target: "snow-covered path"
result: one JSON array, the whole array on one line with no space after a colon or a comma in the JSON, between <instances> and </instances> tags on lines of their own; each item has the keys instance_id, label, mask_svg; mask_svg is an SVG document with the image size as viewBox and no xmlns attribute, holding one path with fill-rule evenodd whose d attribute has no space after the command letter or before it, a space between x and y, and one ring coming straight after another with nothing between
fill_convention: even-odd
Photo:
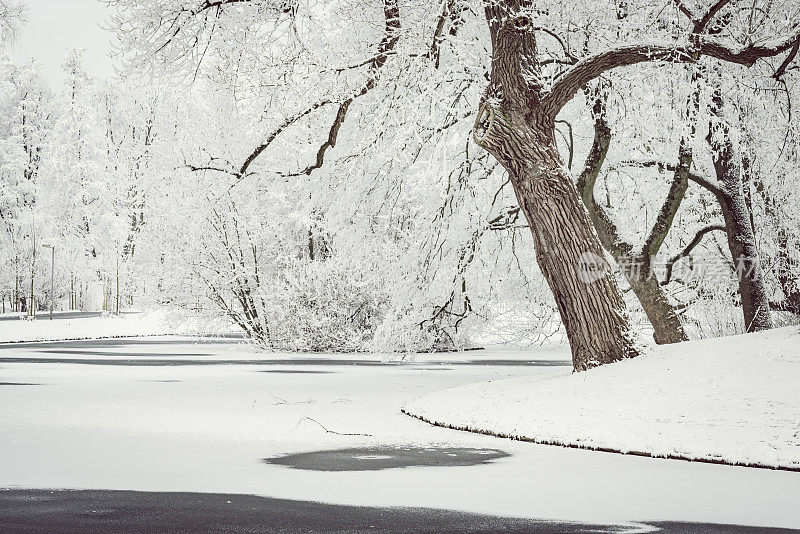
<instances>
[{"instance_id":1,"label":"snow-covered path","mask_svg":"<svg viewBox=\"0 0 800 534\"><path fill-rule=\"evenodd\" d=\"M0 487L49 488L88 488L239 493L357 505L435 507L499 515L580 521L615 522L670 520L800 527L800 474L626 456L521 443L429 426L399 413L407 398L468 383L523 376L546 378L571 372L566 351L510 352L475 352L418 357L416 362L384 363L367 356L335 355L315 357L257 353L228 340L159 338L0 346ZM264 464L260 459L296 452L385 445L497 448L511 455L483 465L456 467L416 467L370 471L311 471Z\"/></svg>"}]
</instances>

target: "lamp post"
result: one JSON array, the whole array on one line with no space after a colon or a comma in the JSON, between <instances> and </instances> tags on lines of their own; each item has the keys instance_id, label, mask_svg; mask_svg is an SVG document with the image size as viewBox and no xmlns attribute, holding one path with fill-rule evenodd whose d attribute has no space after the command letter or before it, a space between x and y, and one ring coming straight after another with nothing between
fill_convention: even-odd
<instances>
[{"instance_id":1,"label":"lamp post","mask_svg":"<svg viewBox=\"0 0 800 534\"><path fill-rule=\"evenodd\" d=\"M53 318L54 298L54 261L55 245L46 244L42 247L51 249L51 277L50 298L50 302L49 317L52 322Z\"/></svg>"}]
</instances>

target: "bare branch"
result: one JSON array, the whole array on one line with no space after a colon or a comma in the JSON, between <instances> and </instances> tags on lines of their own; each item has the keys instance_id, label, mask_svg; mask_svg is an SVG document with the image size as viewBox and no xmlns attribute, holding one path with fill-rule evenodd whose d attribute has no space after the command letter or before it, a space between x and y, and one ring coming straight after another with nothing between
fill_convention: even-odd
<instances>
[{"instance_id":1,"label":"bare branch","mask_svg":"<svg viewBox=\"0 0 800 534\"><path fill-rule=\"evenodd\" d=\"M328 429L317 420L307 416L306 416L299 420L295 428L297 428L302 422L307 420L317 424L321 428L327 433L334 434L342 436L359 436L372 437L372 434L360 433L344 433Z\"/></svg>"},{"instance_id":2,"label":"bare branch","mask_svg":"<svg viewBox=\"0 0 800 534\"><path fill-rule=\"evenodd\" d=\"M496 231L507 230L513 228L519 218L520 208L518 207L510 207L505 209L502 213L490 220L487 224L486 229Z\"/></svg>"},{"instance_id":3,"label":"bare branch","mask_svg":"<svg viewBox=\"0 0 800 534\"><path fill-rule=\"evenodd\" d=\"M324 163L324 156L328 149L334 147L337 141L338 133L346 117L348 110L354 99L350 98L339 105L336 116L332 125L331 125L327 139L322 143L317 152L315 163L305 168L298 174L303 175L309 175L315 170L321 168Z\"/></svg>"},{"instance_id":4,"label":"bare branch","mask_svg":"<svg viewBox=\"0 0 800 534\"><path fill-rule=\"evenodd\" d=\"M773 75L773 79L780 80L796 57L800 48L800 40L795 42L795 43L790 52Z\"/></svg>"},{"instance_id":5,"label":"bare branch","mask_svg":"<svg viewBox=\"0 0 800 534\"><path fill-rule=\"evenodd\" d=\"M671 281L674 264L678 261L690 255L694 248L699 245L705 235L713 231L726 231L725 225L712 225L699 230L690 243L680 252L668 260L666 267L665 279L661 283L661 285L666 285Z\"/></svg>"},{"instance_id":6,"label":"bare branch","mask_svg":"<svg viewBox=\"0 0 800 534\"><path fill-rule=\"evenodd\" d=\"M796 27L791 35L760 44L752 44L745 46L728 44L710 36L697 36L695 44L677 43L666 45L660 43L625 45L590 56L580 61L558 78L549 92L543 95L542 104L554 117L582 86L612 69L647 62L667 61L682 62L692 62L696 56L708 56L724 61L750 67L760 59L775 56L793 47L800 39L800 28Z\"/></svg>"},{"instance_id":7,"label":"bare branch","mask_svg":"<svg viewBox=\"0 0 800 534\"><path fill-rule=\"evenodd\" d=\"M370 60L370 74L367 80L360 90L341 101L335 118L327 138L318 149L315 163L299 173L290 175L304 174L308 175L323 165L325 153L336 144L338 133L345 119L350 106L355 99L364 95L376 86L381 69L386 62L389 55L393 54L399 38L400 22L400 16L397 0L384 0L384 23L385 27L384 36L378 47L378 54ZM244 177L248 169L260 155L285 129L310 113L334 102L331 98L317 102L311 106L289 118L270 134L264 142L260 145L248 156L239 170L238 175L240 179Z\"/></svg>"},{"instance_id":8,"label":"bare branch","mask_svg":"<svg viewBox=\"0 0 800 534\"><path fill-rule=\"evenodd\" d=\"M578 58L573 55L565 41L555 32L547 28L542 27L538 27L533 30L543 32L550 36L558 42L563 52L567 59L562 61L566 64L574 64L578 62Z\"/></svg>"},{"instance_id":9,"label":"bare branch","mask_svg":"<svg viewBox=\"0 0 800 534\"><path fill-rule=\"evenodd\" d=\"M557 120L555 124L563 124L567 127L568 135L564 135L561 131L557 129L557 131L561 134L565 141L568 145L569 150L569 154L567 163L567 167L570 171L572 169L574 156L574 138L573 129L571 123L567 121L563 120Z\"/></svg>"},{"instance_id":10,"label":"bare branch","mask_svg":"<svg viewBox=\"0 0 800 534\"><path fill-rule=\"evenodd\" d=\"M218 172L232 175L238 177L238 173L234 170L228 169L224 169L220 167L216 167L212 165L198 166L186 163L183 167L187 168L193 172L208 171Z\"/></svg>"},{"instance_id":11,"label":"bare branch","mask_svg":"<svg viewBox=\"0 0 800 534\"><path fill-rule=\"evenodd\" d=\"M256 147L253 151L245 160L239 169L237 174L239 179L244 177L250 166L271 143L287 128L299 120L312 112L334 102L331 100L328 99L319 101L302 111L288 118L280 125L267 137L263 143Z\"/></svg>"},{"instance_id":12,"label":"bare branch","mask_svg":"<svg viewBox=\"0 0 800 534\"><path fill-rule=\"evenodd\" d=\"M438 19L433 38L427 57L431 58L434 62L435 67L439 69L441 50L441 46L444 41L445 27L449 25L448 34L452 37L456 36L460 28L465 22L463 15L469 9L467 4L460 0L444 0L443 5L442 12Z\"/></svg>"},{"instance_id":13,"label":"bare branch","mask_svg":"<svg viewBox=\"0 0 800 534\"><path fill-rule=\"evenodd\" d=\"M694 12L687 7L681 0L674 0L674 2L679 11L689 18L689 20L693 22L696 20Z\"/></svg>"},{"instance_id":14,"label":"bare branch","mask_svg":"<svg viewBox=\"0 0 800 534\"><path fill-rule=\"evenodd\" d=\"M698 34L702 33L720 10L730 3L730 0L718 0L715 4L711 6L706 14L700 19L695 21L693 28L693 33Z\"/></svg>"}]
</instances>

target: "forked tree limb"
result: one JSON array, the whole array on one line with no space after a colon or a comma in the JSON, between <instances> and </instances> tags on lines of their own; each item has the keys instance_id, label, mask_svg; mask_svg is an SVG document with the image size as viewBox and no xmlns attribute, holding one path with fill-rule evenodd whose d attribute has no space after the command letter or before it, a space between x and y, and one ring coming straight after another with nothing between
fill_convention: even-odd
<instances>
[{"instance_id":1,"label":"forked tree limb","mask_svg":"<svg viewBox=\"0 0 800 534\"><path fill-rule=\"evenodd\" d=\"M710 7L706 14L699 18L694 20L693 31L694 34L698 34L702 33L717 14L722 9L728 4L730 3L730 0L717 0L717 2Z\"/></svg>"},{"instance_id":2,"label":"forked tree limb","mask_svg":"<svg viewBox=\"0 0 800 534\"><path fill-rule=\"evenodd\" d=\"M676 262L690 255L694 248L698 246L705 235L713 231L726 231L726 227L723 225L710 225L698 231L697 233L690 243L682 250L677 254L668 260L666 264L666 268L665 277L661 284L666 285L671 281L673 269Z\"/></svg>"},{"instance_id":3,"label":"forked tree limb","mask_svg":"<svg viewBox=\"0 0 800 534\"><path fill-rule=\"evenodd\" d=\"M593 110L595 117L595 133L593 145L582 172L578 178L576 186L586 206L599 237L604 247L616 257L627 257L638 256L649 262L659 251L671 227L685 192L687 180L691 179L690 167L692 160L692 154L685 142L681 143L678 165L653 162L627 162L631 166L667 168L674 173L669 191L659 211L659 215L651 228L641 250L635 251L633 245L623 240L617 227L609 213L595 201L594 194L595 183L599 176L610 146L611 132L605 114L605 101L599 94L595 99ZM645 265L645 270L649 270L649 265Z\"/></svg>"},{"instance_id":4,"label":"forked tree limb","mask_svg":"<svg viewBox=\"0 0 800 534\"><path fill-rule=\"evenodd\" d=\"M797 26L791 35L760 44L752 44L745 46L729 44L711 36L696 36L693 43L681 43L665 44L661 43L624 45L592 55L580 61L558 78L549 92L542 94L542 105L554 117L566 103L570 101L582 86L612 69L647 62L665 61L682 62L692 62L697 55L711 57L724 61L750 67L760 59L773 57L792 48L800 39L800 26Z\"/></svg>"},{"instance_id":5,"label":"forked tree limb","mask_svg":"<svg viewBox=\"0 0 800 534\"><path fill-rule=\"evenodd\" d=\"M623 274L626 278L654 328L654 339L658 344L685 341L687 337L674 308L652 272L652 263L672 225L688 184L687 175L693 155L686 142L682 141L679 156L680 164L676 166L669 193L664 200L657 219L650 229L648 237L643 246L637 249L635 244L623 239L611 216L594 198L594 188L610 144L611 131L606 118L605 101L608 90L602 90L595 93L593 109L595 120L595 139L583 172L578 180L577 186L598 235L605 248L621 263ZM688 105L693 106L695 101L693 96ZM606 84L610 85L610 81L601 81L599 85Z\"/></svg>"}]
</instances>

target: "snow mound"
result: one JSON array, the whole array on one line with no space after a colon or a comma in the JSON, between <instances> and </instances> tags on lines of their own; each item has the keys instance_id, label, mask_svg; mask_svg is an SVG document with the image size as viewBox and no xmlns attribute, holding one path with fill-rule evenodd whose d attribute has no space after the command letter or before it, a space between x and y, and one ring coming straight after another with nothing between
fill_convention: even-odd
<instances>
[{"instance_id":1,"label":"snow mound","mask_svg":"<svg viewBox=\"0 0 800 534\"><path fill-rule=\"evenodd\" d=\"M469 385L429 394L406 403L402 410L409 415L442 426L541 443L636 454L741 465L800 470L800 330L795 326L758 333L660 346L635 359L546 380L527 377Z\"/></svg>"}]
</instances>

